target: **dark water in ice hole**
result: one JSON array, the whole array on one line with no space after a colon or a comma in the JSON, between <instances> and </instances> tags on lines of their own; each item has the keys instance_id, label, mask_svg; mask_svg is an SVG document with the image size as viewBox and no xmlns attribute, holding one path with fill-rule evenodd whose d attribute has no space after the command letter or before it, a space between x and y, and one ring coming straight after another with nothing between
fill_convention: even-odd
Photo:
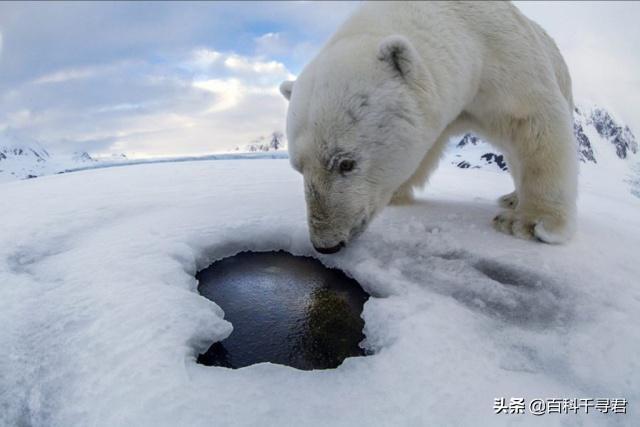
<instances>
[{"instance_id":1,"label":"dark water in ice hole","mask_svg":"<svg viewBox=\"0 0 640 427\"><path fill-rule=\"evenodd\" d=\"M364 338L362 331L365 323L360 317L364 302L369 298L356 281L349 278L339 270L327 268L314 258L300 257L281 252L244 252L217 262L195 275L199 282L198 290L205 297L216 302L225 311L225 319L233 324L234 330L228 338L211 346L206 352L198 357L198 363L210 366L220 366L239 368L262 362L271 362L306 370L336 368L346 357L361 356L365 353L358 345Z\"/></svg>"}]
</instances>

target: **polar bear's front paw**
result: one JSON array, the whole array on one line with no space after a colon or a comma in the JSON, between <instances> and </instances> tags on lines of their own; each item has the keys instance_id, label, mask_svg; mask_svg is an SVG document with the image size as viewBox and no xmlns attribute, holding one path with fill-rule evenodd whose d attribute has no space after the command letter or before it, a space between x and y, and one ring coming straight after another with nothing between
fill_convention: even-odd
<instances>
[{"instance_id":1,"label":"polar bear's front paw","mask_svg":"<svg viewBox=\"0 0 640 427\"><path fill-rule=\"evenodd\" d=\"M529 240L534 239L538 240L542 242L555 244L565 242L572 236L573 228L570 221L549 215L531 215L526 213L509 210L499 213L493 220L494 227L499 231L520 238Z\"/></svg>"},{"instance_id":2,"label":"polar bear's front paw","mask_svg":"<svg viewBox=\"0 0 640 427\"><path fill-rule=\"evenodd\" d=\"M494 227L498 230L506 234L510 234L523 239L534 239L534 231L535 223L527 220L522 216L513 211L504 211L497 215L493 220Z\"/></svg>"},{"instance_id":3,"label":"polar bear's front paw","mask_svg":"<svg viewBox=\"0 0 640 427\"><path fill-rule=\"evenodd\" d=\"M518 201L518 197L516 192L515 191L508 194L504 195L498 199L498 204L502 207L508 209L514 209L517 207Z\"/></svg>"}]
</instances>

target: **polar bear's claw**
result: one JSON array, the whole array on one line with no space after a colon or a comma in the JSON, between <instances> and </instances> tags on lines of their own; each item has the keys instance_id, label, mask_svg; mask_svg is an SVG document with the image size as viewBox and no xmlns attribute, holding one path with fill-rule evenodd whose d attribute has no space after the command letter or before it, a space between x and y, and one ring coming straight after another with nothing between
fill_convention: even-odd
<instances>
[{"instance_id":1,"label":"polar bear's claw","mask_svg":"<svg viewBox=\"0 0 640 427\"><path fill-rule=\"evenodd\" d=\"M534 216L519 212L508 210L500 213L494 217L493 222L494 228L499 231L522 239L531 240L537 240L545 243L556 244L565 242L572 236L572 227L568 221L563 220L549 216Z\"/></svg>"},{"instance_id":2,"label":"polar bear's claw","mask_svg":"<svg viewBox=\"0 0 640 427\"><path fill-rule=\"evenodd\" d=\"M506 209L514 209L517 207L518 201L518 197L516 192L514 190L514 192L504 195L498 199L498 204L502 207Z\"/></svg>"},{"instance_id":3,"label":"polar bear's claw","mask_svg":"<svg viewBox=\"0 0 640 427\"><path fill-rule=\"evenodd\" d=\"M533 238L533 226L530 227L512 211L504 211L494 217L493 222L494 226L497 230L506 234L513 235L521 238L528 239Z\"/></svg>"}]
</instances>

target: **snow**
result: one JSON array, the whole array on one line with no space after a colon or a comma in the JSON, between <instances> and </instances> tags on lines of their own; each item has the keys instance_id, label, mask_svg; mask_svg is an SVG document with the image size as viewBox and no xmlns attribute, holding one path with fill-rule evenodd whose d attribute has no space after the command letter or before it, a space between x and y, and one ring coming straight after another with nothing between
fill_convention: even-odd
<instances>
[{"instance_id":1,"label":"snow","mask_svg":"<svg viewBox=\"0 0 640 427\"><path fill-rule=\"evenodd\" d=\"M442 162L445 163L455 165L461 169L465 169L469 168L478 169L482 168L497 171L505 171L501 167L495 160L496 156L502 156L500 152L487 143L479 139L475 144L470 142L460 147L460 138L454 138L449 143L444 152ZM500 160L506 168L506 163L501 157Z\"/></svg>"},{"instance_id":2,"label":"snow","mask_svg":"<svg viewBox=\"0 0 640 427\"><path fill-rule=\"evenodd\" d=\"M301 177L283 160L221 160L154 164L92 170L0 184L3 197L0 266L0 426L313 425L639 425L640 388L640 263L640 202L616 176L594 169L582 171L578 234L571 243L560 247L519 240L494 232L489 222L498 209L494 199L512 190L509 174L482 169L460 169L445 161L415 205L387 208L364 235L339 254L323 256L313 252L308 239ZM196 355L233 331L219 307L197 293L194 274L214 261L245 250L279 250L318 258L327 265L339 267L358 280L373 297L364 305L366 344L374 356L348 359L336 370L304 372L280 365L262 364L236 370L196 365ZM553 398L627 398L629 414L590 414L494 415L493 404L496 397Z\"/></svg>"}]
</instances>

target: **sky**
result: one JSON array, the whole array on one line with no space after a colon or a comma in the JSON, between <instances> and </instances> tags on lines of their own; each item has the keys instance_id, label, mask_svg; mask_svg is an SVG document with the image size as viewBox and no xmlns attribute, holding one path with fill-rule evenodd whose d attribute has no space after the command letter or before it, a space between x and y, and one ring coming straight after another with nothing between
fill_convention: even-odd
<instances>
[{"instance_id":1,"label":"sky","mask_svg":"<svg viewBox=\"0 0 640 427\"><path fill-rule=\"evenodd\" d=\"M294 78L347 16L359 5L351 2L221 2L199 3L177 2L36 2L0 2L0 145L37 143L52 152L87 151L93 155L124 153L131 157L151 157L201 154L234 150L285 127L286 103L277 90L281 81ZM524 13L542 25L556 41L564 55L574 80L574 95L578 102L604 105L640 135L640 108L635 104L640 97L640 2L515 2Z\"/></svg>"}]
</instances>

